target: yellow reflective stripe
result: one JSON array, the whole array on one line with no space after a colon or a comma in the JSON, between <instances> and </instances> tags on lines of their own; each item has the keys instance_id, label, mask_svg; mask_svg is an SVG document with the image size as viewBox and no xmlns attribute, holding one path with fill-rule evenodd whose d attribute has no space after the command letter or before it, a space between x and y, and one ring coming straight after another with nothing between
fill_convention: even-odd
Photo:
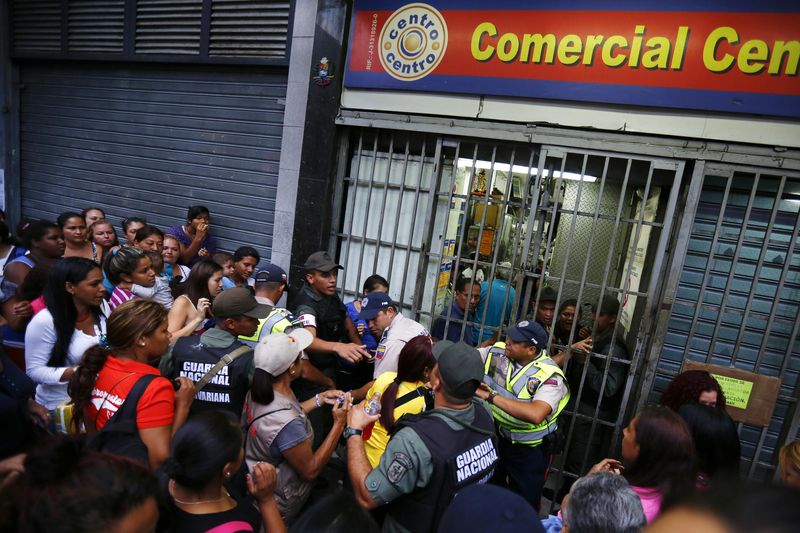
<instances>
[{"instance_id":1,"label":"yellow reflective stripe","mask_svg":"<svg viewBox=\"0 0 800 533\"><path fill-rule=\"evenodd\" d=\"M259 324L255 333L253 336L245 337L247 336L239 336L239 340L250 341L258 341L261 332L265 322L266 322L266 318L259 321Z\"/></svg>"},{"instance_id":2,"label":"yellow reflective stripe","mask_svg":"<svg viewBox=\"0 0 800 533\"><path fill-rule=\"evenodd\" d=\"M281 309L274 309L266 318L259 321L259 325L254 335L249 337L240 336L240 340L257 342L260 338L263 329L266 325L270 334L279 333L283 332L291 325L291 321L286 317L289 316L288 311Z\"/></svg>"},{"instance_id":3,"label":"yellow reflective stripe","mask_svg":"<svg viewBox=\"0 0 800 533\"><path fill-rule=\"evenodd\" d=\"M567 386L567 393L559 402L554 412L539 424L532 424L521 420L492 405L492 411L502 434L511 441L537 446L545 435L553 430L552 426L557 427L557 419L570 399L570 392ZM508 398L526 401L530 400L531 396L527 389L527 380L533 377L540 381L540 385L555 375L561 376L566 386L566 379L562 370L545 354L530 363L518 372L511 383L507 378L505 388L500 387L494 380L492 376L487 376L488 384L501 395ZM493 346L489 353L499 356L500 343ZM487 363L485 367L487 374L490 367L490 357L487 357ZM536 372L530 376L529 372L532 367L536 367ZM510 377L511 363L506 377ZM528 378L524 382L519 379L524 376Z\"/></svg>"}]
</instances>

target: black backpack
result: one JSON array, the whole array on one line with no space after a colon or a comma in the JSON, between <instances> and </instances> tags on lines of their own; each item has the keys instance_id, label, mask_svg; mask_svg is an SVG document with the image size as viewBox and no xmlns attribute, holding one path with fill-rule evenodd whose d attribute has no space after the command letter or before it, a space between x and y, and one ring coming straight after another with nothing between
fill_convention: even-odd
<instances>
[{"instance_id":1,"label":"black backpack","mask_svg":"<svg viewBox=\"0 0 800 533\"><path fill-rule=\"evenodd\" d=\"M158 376L154 375L146 375L139 378L131 389L125 400L117 411L98 432L87 439L85 446L89 449L110 453L132 459L146 466L150 463L147 447L141 439L136 423L137 408L139 400L150 383Z\"/></svg>"}]
</instances>

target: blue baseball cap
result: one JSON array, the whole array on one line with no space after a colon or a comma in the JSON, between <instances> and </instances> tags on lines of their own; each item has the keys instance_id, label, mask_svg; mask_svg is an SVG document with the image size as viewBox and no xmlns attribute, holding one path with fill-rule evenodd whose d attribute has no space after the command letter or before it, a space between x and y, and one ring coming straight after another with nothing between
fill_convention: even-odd
<instances>
[{"instance_id":1,"label":"blue baseball cap","mask_svg":"<svg viewBox=\"0 0 800 533\"><path fill-rule=\"evenodd\" d=\"M375 318L381 309L386 309L394 304L388 294L383 292L371 292L369 295L364 297L361 301L361 310L358 316L359 319L367 321Z\"/></svg>"},{"instance_id":2,"label":"blue baseball cap","mask_svg":"<svg viewBox=\"0 0 800 533\"><path fill-rule=\"evenodd\" d=\"M288 275L282 268L276 265L270 264L256 273L255 278L255 283L264 282L283 282L288 288Z\"/></svg>"},{"instance_id":3,"label":"blue baseball cap","mask_svg":"<svg viewBox=\"0 0 800 533\"><path fill-rule=\"evenodd\" d=\"M515 326L509 327L506 332L508 338L516 342L523 342L532 343L540 349L545 349L548 339L548 334L541 325L534 321L525 320L520 322Z\"/></svg>"}]
</instances>

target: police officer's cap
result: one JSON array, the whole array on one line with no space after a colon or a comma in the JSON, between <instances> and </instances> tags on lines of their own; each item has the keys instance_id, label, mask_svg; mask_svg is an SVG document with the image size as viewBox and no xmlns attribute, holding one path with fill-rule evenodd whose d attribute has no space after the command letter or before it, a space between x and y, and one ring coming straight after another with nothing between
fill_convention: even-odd
<instances>
[{"instance_id":1,"label":"police officer's cap","mask_svg":"<svg viewBox=\"0 0 800 533\"><path fill-rule=\"evenodd\" d=\"M311 254L307 259L303 267L306 272L313 271L315 270L326 273L336 269L344 269L342 265L336 263L326 251L318 251Z\"/></svg>"},{"instance_id":2,"label":"police officer's cap","mask_svg":"<svg viewBox=\"0 0 800 533\"><path fill-rule=\"evenodd\" d=\"M394 305L391 299L387 293L375 291L371 293L363 298L361 302L362 307L357 319L368 321L375 318L381 310L386 309Z\"/></svg>"},{"instance_id":3,"label":"police officer's cap","mask_svg":"<svg viewBox=\"0 0 800 533\"><path fill-rule=\"evenodd\" d=\"M438 364L439 375L450 390L454 390L471 380L476 382L476 388L483 379L484 375L484 366L480 354L477 349L462 342L453 343L452 341L443 340L434 344L432 350Z\"/></svg>"},{"instance_id":4,"label":"police officer's cap","mask_svg":"<svg viewBox=\"0 0 800 533\"><path fill-rule=\"evenodd\" d=\"M534 321L529 321L525 320L520 322L515 326L508 328L506 332L508 338L516 342L526 342L535 345L541 350L546 346L548 338L548 334L540 324Z\"/></svg>"},{"instance_id":5,"label":"police officer's cap","mask_svg":"<svg viewBox=\"0 0 800 533\"><path fill-rule=\"evenodd\" d=\"M270 264L263 269L258 271L255 276L255 283L272 282L284 283L288 288L288 276L282 268L276 265Z\"/></svg>"}]
</instances>

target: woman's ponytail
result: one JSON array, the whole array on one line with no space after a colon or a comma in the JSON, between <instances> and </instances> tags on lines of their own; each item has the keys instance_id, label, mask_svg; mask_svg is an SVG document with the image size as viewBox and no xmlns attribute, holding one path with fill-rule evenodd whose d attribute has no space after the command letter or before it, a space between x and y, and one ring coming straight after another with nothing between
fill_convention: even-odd
<instances>
[{"instance_id":1,"label":"woman's ponytail","mask_svg":"<svg viewBox=\"0 0 800 533\"><path fill-rule=\"evenodd\" d=\"M395 403L399 389L400 378L398 377L393 380L385 390L381 398L381 410L380 419L381 423L388 433L390 433L395 423L394 410Z\"/></svg>"},{"instance_id":2,"label":"woman's ponytail","mask_svg":"<svg viewBox=\"0 0 800 533\"><path fill-rule=\"evenodd\" d=\"M98 374L107 361L110 351L98 345L87 348L79 365L76 369L68 384L68 392L74 404L73 421L75 429L79 428L84 419L85 413L85 409L91 400L91 396Z\"/></svg>"}]
</instances>

